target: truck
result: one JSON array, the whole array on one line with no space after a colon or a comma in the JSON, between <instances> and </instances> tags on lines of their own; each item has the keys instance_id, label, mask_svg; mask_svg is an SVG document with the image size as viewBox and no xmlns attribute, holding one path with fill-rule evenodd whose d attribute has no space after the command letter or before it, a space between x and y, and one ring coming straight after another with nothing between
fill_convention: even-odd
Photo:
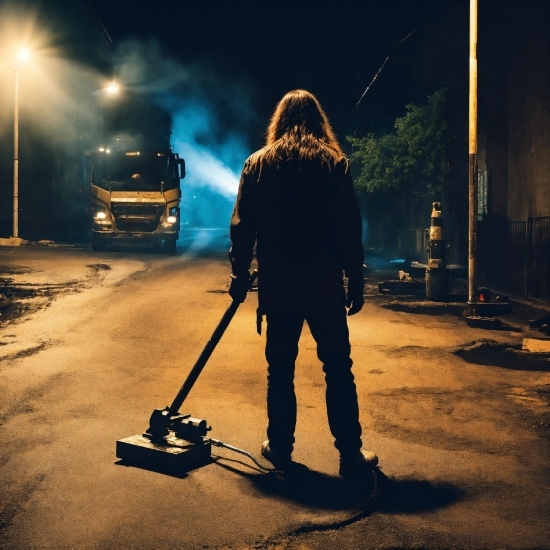
<instances>
[{"instance_id":1,"label":"truck","mask_svg":"<svg viewBox=\"0 0 550 550\"><path fill-rule=\"evenodd\" d=\"M180 182L185 176L185 161L169 147L155 147L147 146L145 141L129 135L118 135L113 137L109 145L103 146L90 153L88 159L91 190L91 245L93 250L103 250L110 244L116 242L134 243L145 242L163 245L167 253L174 253L180 229L180 209L181 191Z\"/></svg>"}]
</instances>

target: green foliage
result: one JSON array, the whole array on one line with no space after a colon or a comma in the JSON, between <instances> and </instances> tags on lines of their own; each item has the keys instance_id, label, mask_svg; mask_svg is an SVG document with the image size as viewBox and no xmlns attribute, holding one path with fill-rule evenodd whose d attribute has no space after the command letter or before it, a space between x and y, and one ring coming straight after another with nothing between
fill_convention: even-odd
<instances>
[{"instance_id":1,"label":"green foliage","mask_svg":"<svg viewBox=\"0 0 550 550\"><path fill-rule=\"evenodd\" d=\"M350 157L354 170L356 190L361 199L372 193L386 195L396 192L417 192L431 197L441 192L443 183L448 170L448 155L451 137L445 117L446 99L446 90L442 89L428 97L428 104L424 106L407 105L407 114L395 120L395 132L378 137L371 133L363 138L347 137L347 141L352 145L353 151Z\"/></svg>"}]
</instances>

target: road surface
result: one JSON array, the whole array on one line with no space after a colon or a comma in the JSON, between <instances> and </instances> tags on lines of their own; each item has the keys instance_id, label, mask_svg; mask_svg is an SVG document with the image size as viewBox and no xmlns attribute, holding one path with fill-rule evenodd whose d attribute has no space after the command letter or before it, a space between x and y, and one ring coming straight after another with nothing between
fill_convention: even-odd
<instances>
[{"instance_id":1,"label":"road surface","mask_svg":"<svg viewBox=\"0 0 550 550\"><path fill-rule=\"evenodd\" d=\"M352 483L337 477L338 459L326 422L323 376L307 326L302 337L296 380L299 409L295 454L296 470L286 477L263 473L247 458L223 449L213 449L213 462L179 477L120 464L115 455L115 440L143 432L153 409L168 406L228 304L228 262L217 249L227 246L222 236L207 231L180 242L174 257L150 248L118 248L96 254L84 247L0 247L0 274L4 295L0 334L0 549L46 548L323 549L390 548L550 548L549 462L549 359L531 358L516 351L529 330L512 324L499 332L469 328L455 310L400 310L399 302L377 294L374 277L367 286L364 310L349 320L365 447L378 453L382 470L375 477ZM264 337L255 332L256 296L249 294L181 410L206 419L214 427L210 435L259 456L260 443L266 438Z\"/></svg>"}]
</instances>

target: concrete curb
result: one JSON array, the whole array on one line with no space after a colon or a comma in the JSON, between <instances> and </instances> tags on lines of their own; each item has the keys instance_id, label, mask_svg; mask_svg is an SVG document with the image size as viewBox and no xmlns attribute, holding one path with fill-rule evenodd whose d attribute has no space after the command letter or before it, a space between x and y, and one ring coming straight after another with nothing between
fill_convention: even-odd
<instances>
[{"instance_id":1,"label":"concrete curb","mask_svg":"<svg viewBox=\"0 0 550 550\"><path fill-rule=\"evenodd\" d=\"M22 239L18 237L11 237L7 238L0 238L0 246L20 246L29 244L29 241Z\"/></svg>"},{"instance_id":2,"label":"concrete curb","mask_svg":"<svg viewBox=\"0 0 550 550\"><path fill-rule=\"evenodd\" d=\"M0 238L0 246L12 247L21 246L33 246L46 247L69 248L74 248L78 245L69 243L60 243L50 240L31 241L20 238L8 237L10 238Z\"/></svg>"}]
</instances>

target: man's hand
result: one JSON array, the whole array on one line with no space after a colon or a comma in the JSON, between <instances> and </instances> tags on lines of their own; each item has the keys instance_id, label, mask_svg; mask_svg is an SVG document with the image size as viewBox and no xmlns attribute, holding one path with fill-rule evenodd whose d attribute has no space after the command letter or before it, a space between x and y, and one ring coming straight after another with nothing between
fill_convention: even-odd
<instances>
[{"instance_id":1,"label":"man's hand","mask_svg":"<svg viewBox=\"0 0 550 550\"><path fill-rule=\"evenodd\" d=\"M362 277L358 279L353 278L348 280L348 287L346 297L346 307L348 307L348 316L354 315L359 312L362 308L364 304L363 290L364 286L364 282Z\"/></svg>"},{"instance_id":2,"label":"man's hand","mask_svg":"<svg viewBox=\"0 0 550 550\"><path fill-rule=\"evenodd\" d=\"M251 277L248 271L238 275L230 274L231 280L229 289L229 293L232 299L240 303L244 302L248 291L250 287L250 283Z\"/></svg>"}]
</instances>

